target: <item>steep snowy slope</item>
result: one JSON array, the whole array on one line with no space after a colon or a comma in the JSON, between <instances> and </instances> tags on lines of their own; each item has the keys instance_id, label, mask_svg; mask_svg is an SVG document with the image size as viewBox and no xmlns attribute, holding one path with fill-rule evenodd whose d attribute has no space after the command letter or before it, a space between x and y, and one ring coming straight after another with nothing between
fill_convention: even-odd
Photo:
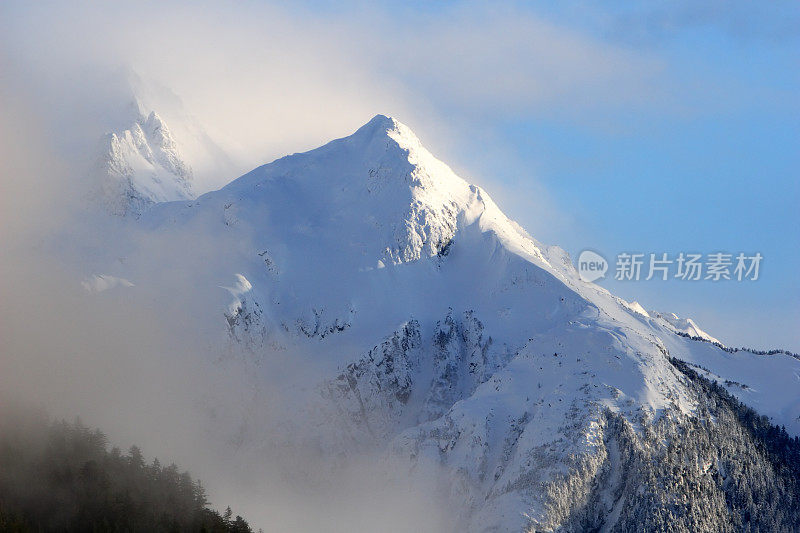
<instances>
[{"instance_id":1,"label":"steep snowy slope","mask_svg":"<svg viewBox=\"0 0 800 533\"><path fill-rule=\"evenodd\" d=\"M154 244L117 243L102 271L136 283L131 292L158 282L168 269L192 280L162 290L165 301L182 291L192 292L192 318L210 339L224 333L228 350L243 353L258 383L281 373L281 387L303 397L281 423L280 439L290 450L312 450L338 465L360 451L382 451L407 462L410 471L421 471L430 463L449 472L441 487L457 510L453 526L475 530L553 529L582 521L585 527L627 527L639 512L655 520L660 507L636 508L628 475L619 472L621 462L656 454L697 420L713 424L706 394L670 361L670 356L699 366L746 404L800 435L800 361L786 355L760 356L746 352L729 353L712 344L680 336L676 331L701 335L696 325L665 315L649 315L597 286L581 281L564 251L538 243L501 212L485 191L462 180L427 151L408 127L380 114L350 136L306 153L290 155L250 172L221 189L192 200L160 204L145 212L136 230L153 236ZM239 440L255 449L276 436L266 428L251 428ZM302 371L292 372L268 363L277 354L286 361L303 361ZM287 460L296 475L304 466ZM723 489L715 485L710 493L722 498Z\"/></svg>"}]
</instances>

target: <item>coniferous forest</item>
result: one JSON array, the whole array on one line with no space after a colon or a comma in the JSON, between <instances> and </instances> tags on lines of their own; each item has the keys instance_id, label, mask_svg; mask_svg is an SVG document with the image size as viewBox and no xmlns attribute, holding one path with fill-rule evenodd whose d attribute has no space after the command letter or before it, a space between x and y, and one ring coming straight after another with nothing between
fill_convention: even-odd
<instances>
[{"instance_id":1,"label":"coniferous forest","mask_svg":"<svg viewBox=\"0 0 800 533\"><path fill-rule=\"evenodd\" d=\"M589 477L600 474L590 481L591 491L572 508L566 503L570 491L563 488L580 484L573 479L564 479L552 490L554 501L565 509L552 530L569 532L592 531L643 531L800 532L800 438L791 436L786 431L735 398L724 386L700 375L689 363L670 357L670 362L686 377L688 386L696 393L695 416L682 415L676 408L655 421L642 422L638 428L623 417L610 411L605 412L604 463L599 470L587 469Z\"/></svg>"},{"instance_id":2,"label":"coniferous forest","mask_svg":"<svg viewBox=\"0 0 800 533\"><path fill-rule=\"evenodd\" d=\"M42 414L3 412L0 417L0 532L52 531L99 532L181 532L185 531L245 533L253 531L240 515L234 518L229 508L222 514L210 508L202 484L173 464L163 467L157 459L147 464L138 446L132 446L127 453L109 447L107 438L100 430L88 428L80 422L50 421Z\"/></svg>"}]
</instances>

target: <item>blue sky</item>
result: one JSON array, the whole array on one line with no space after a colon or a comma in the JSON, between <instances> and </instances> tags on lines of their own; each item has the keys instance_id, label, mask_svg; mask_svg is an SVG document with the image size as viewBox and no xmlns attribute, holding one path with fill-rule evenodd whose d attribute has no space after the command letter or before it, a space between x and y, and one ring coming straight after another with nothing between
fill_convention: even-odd
<instances>
[{"instance_id":1,"label":"blue sky","mask_svg":"<svg viewBox=\"0 0 800 533\"><path fill-rule=\"evenodd\" d=\"M574 255L588 247L613 260L618 252L760 252L764 257L760 279L755 282L600 282L612 291L645 307L692 317L705 329L728 344L800 350L800 149L800 3L724 1L633 2L570 1L553 3L418 2L343 2L309 1L289 7L265 2L145 2L129 5L4 3L0 8L0 60L7 75L3 82L33 98L51 132L67 132L92 147L100 133L89 128L87 117L102 118L96 109L126 101L98 71L129 68L178 94L192 114L248 168L350 133L378 112L393 115L414 129L426 146L468 180L485 187L503 209L542 242L560 245Z\"/></svg>"},{"instance_id":2,"label":"blue sky","mask_svg":"<svg viewBox=\"0 0 800 533\"><path fill-rule=\"evenodd\" d=\"M645 307L694 317L704 328L730 345L800 348L800 171L800 32L798 4L772 5L765 14L757 4L708 4L714 8L693 15L690 5L675 3L673 12L640 10L637 14L586 6L583 16L574 16L579 4L560 4L560 11L533 12L549 22L620 49L641 53L660 64L660 77L671 90L653 99L591 106L578 116L560 108L541 108L492 121L493 142L503 144L504 156L482 160L480 148L466 144L458 160L503 185L498 199L503 207L542 241L561 245L575 257L585 247L601 251L612 263L619 252L760 252L765 257L758 282L618 282L608 279L600 283L622 297L641 302ZM548 218L531 211L539 207L541 194L548 196Z\"/></svg>"}]
</instances>

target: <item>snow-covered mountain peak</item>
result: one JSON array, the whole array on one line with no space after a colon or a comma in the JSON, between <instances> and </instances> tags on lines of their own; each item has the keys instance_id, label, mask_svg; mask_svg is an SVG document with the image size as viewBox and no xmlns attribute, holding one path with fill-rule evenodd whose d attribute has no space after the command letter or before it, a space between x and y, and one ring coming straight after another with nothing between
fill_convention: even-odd
<instances>
[{"instance_id":1,"label":"snow-covered mountain peak","mask_svg":"<svg viewBox=\"0 0 800 533\"><path fill-rule=\"evenodd\" d=\"M112 75L107 83L115 89L117 99L104 103L103 121L95 132L99 145L94 148L93 166L89 171L92 180L87 185L87 197L93 204L114 215L136 218L156 204L169 201L194 199L198 194L221 187L225 180L240 174L246 166L244 161L234 161L219 142L226 139L211 139L203 126L185 107L180 97L169 89L151 80L143 79L128 69Z\"/></svg>"},{"instance_id":2,"label":"snow-covered mountain peak","mask_svg":"<svg viewBox=\"0 0 800 533\"><path fill-rule=\"evenodd\" d=\"M445 164L432 155L423 145L418 137L409 127L392 117L378 114L351 135L331 142L321 148L302 154L296 154L290 158L304 155L329 157L336 152L348 152L362 163L376 170L393 169L393 176L417 193L424 189L430 190L435 189L445 196L451 196L455 199L463 199L469 196L470 185L458 176ZM370 185L370 179L356 181ZM361 174L351 177L362 178L366 177ZM374 173L366 178L376 177ZM372 187L371 192L378 191Z\"/></svg>"},{"instance_id":3,"label":"snow-covered mountain peak","mask_svg":"<svg viewBox=\"0 0 800 533\"><path fill-rule=\"evenodd\" d=\"M145 129L150 137L151 138L162 146L175 145L175 141L170 132L169 129L163 120L155 111L151 111L144 122Z\"/></svg>"},{"instance_id":4,"label":"snow-covered mountain peak","mask_svg":"<svg viewBox=\"0 0 800 533\"><path fill-rule=\"evenodd\" d=\"M111 254L102 286L112 279L134 280L125 288L133 294L154 282L165 302L192 300L186 314L198 317L197 334L224 345L250 366L254 380L275 381L273 373L288 360L300 363L298 371L285 372L277 386L293 399L279 430L295 450L307 445L328 458L382 450L422 473L430 463L449 472L446 485L462 531L558 530L558 524L583 524L562 530L613 529L615 523L634 525L642 498L638 488L650 465L660 466L677 434L724 417L707 415L709 398L680 368L701 370L738 398L800 435L800 400L792 391L800 374L800 361L783 353L765 357L696 340L705 337L693 321L647 310L580 279L563 249L542 246L502 213L484 190L463 180L425 148L409 127L380 114L351 135L256 168L222 188L191 201L162 203L145 213L136 229L159 238L137 240L137 251L124 261L124 242ZM155 130L168 137L153 115L128 131L157 146ZM270 431L253 428L242 436L243 446L262 449ZM159 284L165 264L178 273L167 285ZM714 464L716 450L695 463ZM659 491L660 477L646 490Z\"/></svg>"},{"instance_id":5,"label":"snow-covered mountain peak","mask_svg":"<svg viewBox=\"0 0 800 533\"><path fill-rule=\"evenodd\" d=\"M381 114L376 114L375 116L357 130L351 137L356 138L367 138L384 135L388 132L393 130L400 124L395 118Z\"/></svg>"},{"instance_id":6,"label":"snow-covered mountain peak","mask_svg":"<svg viewBox=\"0 0 800 533\"><path fill-rule=\"evenodd\" d=\"M409 184L416 189L438 189L441 193L463 198L467 195L466 190L470 188L469 184L453 172L450 167L431 154L423 145L415 133L407 126L394 118L379 114L374 117L367 123L356 131L349 139L358 140L367 139L379 149L385 145L387 154L401 159L414 167L411 171L411 180Z\"/></svg>"},{"instance_id":7,"label":"snow-covered mountain peak","mask_svg":"<svg viewBox=\"0 0 800 533\"><path fill-rule=\"evenodd\" d=\"M141 105L136 101L132 105L137 111L131 124L124 129L108 133L103 139L103 151L98 164L98 183L93 193L100 203L112 214L125 216L130 215L137 217L154 203L194 198L192 169L186 161L178 143L161 117L154 110L146 114L141 112Z\"/></svg>"},{"instance_id":8,"label":"snow-covered mountain peak","mask_svg":"<svg viewBox=\"0 0 800 533\"><path fill-rule=\"evenodd\" d=\"M406 148L416 145L421 146L419 139L410 128L393 117L381 114L377 114L365 124L360 127L351 135L345 138L349 142L363 145L374 141L379 143L385 141L387 137L394 140L397 144Z\"/></svg>"},{"instance_id":9,"label":"snow-covered mountain peak","mask_svg":"<svg viewBox=\"0 0 800 533\"><path fill-rule=\"evenodd\" d=\"M233 213L248 205L268 207L270 222L261 226L286 225L309 236L310 231L321 241L321 249L338 243L335 253L350 261L358 257L360 269L400 264L445 253L459 229L474 225L502 240L507 248L539 262L546 262L534 241L500 211L485 191L457 176L450 167L432 155L409 128L395 119L382 115L377 115L351 135L331 142L308 152L290 155L258 168L234 181L217 193L211 193L200 199L204 203L212 201L225 205L226 221L235 224Z\"/></svg>"}]
</instances>

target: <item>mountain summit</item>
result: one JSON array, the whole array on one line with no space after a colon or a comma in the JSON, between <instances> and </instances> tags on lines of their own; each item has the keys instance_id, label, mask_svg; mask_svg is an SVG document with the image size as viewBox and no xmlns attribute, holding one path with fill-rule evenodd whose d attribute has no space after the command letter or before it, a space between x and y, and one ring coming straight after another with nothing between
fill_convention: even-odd
<instances>
[{"instance_id":1,"label":"mountain summit","mask_svg":"<svg viewBox=\"0 0 800 533\"><path fill-rule=\"evenodd\" d=\"M97 194L101 203L113 214L139 216L145 209L158 202L192 199L195 195L192 189L193 177L192 169L186 162L176 141L163 119L154 111L144 114L139 110L130 127L121 131L107 134L104 140L104 153L99 164L99 182Z\"/></svg>"},{"instance_id":2,"label":"mountain summit","mask_svg":"<svg viewBox=\"0 0 800 533\"><path fill-rule=\"evenodd\" d=\"M764 450L790 449L792 440L770 423L784 424L791 434L800 435L800 397L795 392L800 360L782 352L769 356L723 348L690 322L668 314L651 313L579 278L565 251L540 244L504 215L483 189L467 183L425 149L408 127L379 114L351 135L304 153L290 155L257 168L220 189L191 200L157 204L142 215L137 231L150 231L157 246L109 251L109 275L136 281L134 292L160 282L163 264L182 274L183 283L158 287L164 304L191 299L198 334L223 343L251 366L255 389L279 372L269 361L303 362L302 371L289 372L281 365L283 393L294 400L278 428L251 428L237 437L243 448L280 450L292 476L302 478L309 461L285 459L295 453L318 454L325 465L337 465L362 452L386 454L406 465L410 472L443 471L442 493L452 505L454 530L487 531L656 529L667 524L686 530L735 529L745 524L798 524L798 516L778 513L800 492L782 456ZM764 496L777 503L774 509L751 504ZM761 493L750 484L752 471L760 480ZM244 412L259 411L258 395Z\"/></svg>"},{"instance_id":3,"label":"mountain summit","mask_svg":"<svg viewBox=\"0 0 800 533\"><path fill-rule=\"evenodd\" d=\"M238 211L244 205L269 205L270 226L313 229L322 246L336 244L343 259L357 259L363 268L398 264L437 255L449 244L459 225L470 225L479 218L499 234L510 236L518 232L484 191L465 182L446 165L431 155L409 128L392 118L377 115L353 134L306 153L288 156L258 168L232 183L216 194L203 199L203 204L213 198L227 197L228 210Z\"/></svg>"},{"instance_id":4,"label":"mountain summit","mask_svg":"<svg viewBox=\"0 0 800 533\"><path fill-rule=\"evenodd\" d=\"M141 78L134 72L125 70L112 77L110 82L119 88L121 105L109 105L105 113L105 131L96 154L91 174L89 197L105 211L113 215L135 219L157 203L194 199L198 194L220 186L220 179L233 175L239 167L191 114L185 108L180 98L168 89Z\"/></svg>"}]
</instances>

